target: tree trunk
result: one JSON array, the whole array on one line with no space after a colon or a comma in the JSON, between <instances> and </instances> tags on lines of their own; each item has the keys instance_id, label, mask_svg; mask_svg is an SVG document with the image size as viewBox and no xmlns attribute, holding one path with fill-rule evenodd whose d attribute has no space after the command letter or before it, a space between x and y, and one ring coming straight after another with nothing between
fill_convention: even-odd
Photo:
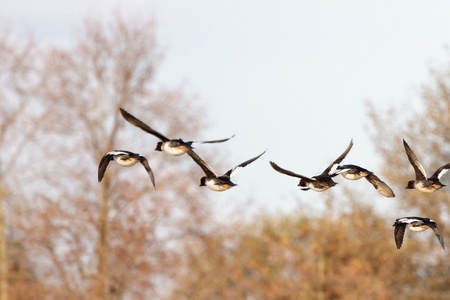
<instances>
[{"instance_id":1,"label":"tree trunk","mask_svg":"<svg viewBox=\"0 0 450 300\"><path fill-rule=\"evenodd\" d=\"M98 295L100 299L109 299L109 291L108 260L108 248L109 224L108 220L109 210L108 196L107 191L109 185L109 181L106 177L102 184L101 192L100 197L100 212L98 230L99 230L98 253L98 270L97 268L99 282Z\"/></svg>"},{"instance_id":2,"label":"tree trunk","mask_svg":"<svg viewBox=\"0 0 450 300\"><path fill-rule=\"evenodd\" d=\"M4 214L3 203L3 199L5 194L4 190L0 187L0 300L8 300L8 265L7 246L6 223Z\"/></svg>"}]
</instances>

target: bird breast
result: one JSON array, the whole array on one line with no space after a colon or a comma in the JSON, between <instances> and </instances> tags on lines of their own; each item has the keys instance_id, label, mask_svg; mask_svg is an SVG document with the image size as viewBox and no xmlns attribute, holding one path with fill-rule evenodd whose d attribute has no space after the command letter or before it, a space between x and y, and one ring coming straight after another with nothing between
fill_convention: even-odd
<instances>
[{"instance_id":1,"label":"bird breast","mask_svg":"<svg viewBox=\"0 0 450 300\"><path fill-rule=\"evenodd\" d=\"M188 148L187 147L179 148L180 147L180 143L172 141L166 141L168 142L164 142L162 146L162 150L168 154L174 156L179 156L187 152L188 150Z\"/></svg>"},{"instance_id":2,"label":"bird breast","mask_svg":"<svg viewBox=\"0 0 450 300\"><path fill-rule=\"evenodd\" d=\"M437 188L436 188L431 185L432 183L431 181L427 180L418 180L416 181L415 181L414 185L416 189L422 192L431 193L437 190Z\"/></svg>"},{"instance_id":3,"label":"bird breast","mask_svg":"<svg viewBox=\"0 0 450 300\"><path fill-rule=\"evenodd\" d=\"M206 186L215 191L224 191L229 189L233 186L229 185L223 185L223 183L219 181L215 178L209 178L211 179L206 179L206 183L205 181Z\"/></svg>"},{"instance_id":4,"label":"bird breast","mask_svg":"<svg viewBox=\"0 0 450 300\"><path fill-rule=\"evenodd\" d=\"M415 224L413 223L408 225L408 229L411 229L409 230L418 232L426 230L430 227L421 227L422 224Z\"/></svg>"},{"instance_id":5,"label":"bird breast","mask_svg":"<svg viewBox=\"0 0 450 300\"><path fill-rule=\"evenodd\" d=\"M117 162L116 163L122 166L129 167L134 165L139 162L139 160L135 158L131 158L129 157L125 158L122 156L117 156L113 159Z\"/></svg>"},{"instance_id":6,"label":"bird breast","mask_svg":"<svg viewBox=\"0 0 450 300\"><path fill-rule=\"evenodd\" d=\"M357 180L362 178L366 176L368 174L364 175L361 175L358 173L357 173L344 172L340 174L345 178L349 180Z\"/></svg>"},{"instance_id":7,"label":"bird breast","mask_svg":"<svg viewBox=\"0 0 450 300\"><path fill-rule=\"evenodd\" d=\"M320 192L327 190L329 187L330 189L330 185L314 182L310 182L306 183L306 186L315 191Z\"/></svg>"}]
</instances>

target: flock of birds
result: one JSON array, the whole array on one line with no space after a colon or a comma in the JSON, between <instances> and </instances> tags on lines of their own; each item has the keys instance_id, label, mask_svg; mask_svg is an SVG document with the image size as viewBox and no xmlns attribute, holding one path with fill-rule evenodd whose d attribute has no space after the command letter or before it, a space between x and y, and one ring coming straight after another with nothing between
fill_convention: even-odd
<instances>
[{"instance_id":1,"label":"flock of birds","mask_svg":"<svg viewBox=\"0 0 450 300\"><path fill-rule=\"evenodd\" d=\"M120 112L126 121L146 132L155 136L161 140L157 144L155 150L165 152L170 155L179 156L187 153L202 170L206 174L200 180L200 186L206 186L215 191L225 191L237 185L230 180L232 176L242 169L262 156L266 151L228 170L224 175L218 176L214 171L193 149L192 145L198 143L219 143L227 141L235 136L221 140L201 141L190 141L186 142L181 139L170 139L152 128L120 107ZM380 194L386 197L395 197L392 189L372 172L359 166L349 164L345 165L339 165L354 145L352 140L346 150L319 175L307 177L282 168L270 160L271 167L280 173L290 176L300 178L299 186L305 191L309 189L320 192L329 189L337 184L332 178L340 174L348 180L356 180L364 178L375 187ZM415 189L421 192L432 193L446 186L440 182L440 178L450 169L450 162L439 168L431 177L427 177L425 170L407 143L403 140L404 147L409 161L413 167L416 175L415 180L409 180L405 189ZM147 172L154 187L155 187L155 177L147 159L139 154L122 150L114 150L106 153L101 159L98 170L98 181L101 182L110 161L114 161L121 166L130 167L140 162ZM396 220L394 224L394 236L397 249L401 248L406 227L412 231L423 231L429 228L433 230L443 249L445 250L443 237L435 221L428 218L418 217L404 217Z\"/></svg>"}]
</instances>

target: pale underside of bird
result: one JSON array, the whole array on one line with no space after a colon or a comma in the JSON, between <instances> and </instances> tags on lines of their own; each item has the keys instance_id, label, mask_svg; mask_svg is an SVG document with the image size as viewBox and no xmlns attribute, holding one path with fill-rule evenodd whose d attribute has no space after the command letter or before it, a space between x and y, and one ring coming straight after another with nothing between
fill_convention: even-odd
<instances>
[{"instance_id":1,"label":"pale underside of bird","mask_svg":"<svg viewBox=\"0 0 450 300\"><path fill-rule=\"evenodd\" d=\"M265 151L257 156L246 161L234 167L229 170L222 176L218 176L212 168L196 153L192 150L187 152L190 157L197 163L204 172L205 176L201 178L200 182L200 186L206 186L214 191L224 191L229 189L237 185L231 181L231 177L243 168L253 162L264 154L267 151Z\"/></svg>"},{"instance_id":2,"label":"pale underside of bird","mask_svg":"<svg viewBox=\"0 0 450 300\"><path fill-rule=\"evenodd\" d=\"M106 170L110 161L115 161L118 165L126 167L131 167L139 162L143 165L149 176L154 187L155 185L155 180L153 172L148 163L147 159L139 154L128 151L122 150L114 150L106 153L102 158L99 164L98 173L98 181L101 182L104 176Z\"/></svg>"},{"instance_id":3,"label":"pale underside of bird","mask_svg":"<svg viewBox=\"0 0 450 300\"><path fill-rule=\"evenodd\" d=\"M332 177L336 175L340 163L344 159L351 149L353 145L353 141L351 141L349 145L345 151L323 171L321 175L314 176L310 178L279 167L277 164L271 161L270 164L272 168L281 173L289 176L294 177L300 178L300 183L297 185L303 187L300 189L305 191L311 189L318 192L324 191L338 184L332 180Z\"/></svg>"},{"instance_id":4,"label":"pale underside of bird","mask_svg":"<svg viewBox=\"0 0 450 300\"><path fill-rule=\"evenodd\" d=\"M221 143L229 140L234 137L234 135L229 138L217 140L205 141L188 141L186 142L181 139L170 139L166 137L166 136L155 130L140 120L129 113L120 107L120 111L125 120L144 131L155 136L162 141L158 142L155 150L164 152L170 155L177 156L182 155L188 151L193 149L192 144L216 143Z\"/></svg>"},{"instance_id":5,"label":"pale underside of bird","mask_svg":"<svg viewBox=\"0 0 450 300\"><path fill-rule=\"evenodd\" d=\"M444 243L444 239L435 221L428 218L416 217L405 217L403 218L396 219L395 223L393 224L394 228L394 236L397 249L400 249L402 245L404 237L405 229L409 229L409 230L418 232L426 230L430 228L434 231L435 234L443 249L445 250Z\"/></svg>"},{"instance_id":6,"label":"pale underside of bird","mask_svg":"<svg viewBox=\"0 0 450 300\"><path fill-rule=\"evenodd\" d=\"M450 163L448 163L439 168L432 176L428 178L425 170L418 160L416 156L408 144L403 140L404 147L409 161L413 167L416 175L416 179L408 181L406 189L416 189L421 192L432 193L440 189L445 186L445 185L440 182L440 178L450 169Z\"/></svg>"},{"instance_id":7,"label":"pale underside of bird","mask_svg":"<svg viewBox=\"0 0 450 300\"><path fill-rule=\"evenodd\" d=\"M354 165L349 164L345 165L339 166L337 172L333 177L339 174L345 178L349 180L358 180L364 178L375 187L376 190L382 195L386 197L395 197L395 195L390 187L386 183L381 180L372 172L368 170L361 167Z\"/></svg>"}]
</instances>

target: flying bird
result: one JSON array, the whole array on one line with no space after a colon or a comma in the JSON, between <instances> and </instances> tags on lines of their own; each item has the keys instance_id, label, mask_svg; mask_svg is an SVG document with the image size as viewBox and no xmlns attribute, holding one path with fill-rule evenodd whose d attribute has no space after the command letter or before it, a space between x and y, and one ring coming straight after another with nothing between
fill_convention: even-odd
<instances>
[{"instance_id":1,"label":"flying bird","mask_svg":"<svg viewBox=\"0 0 450 300\"><path fill-rule=\"evenodd\" d=\"M393 225L394 227L394 236L397 249L401 248L403 241L405 230L407 228L413 231L423 231L429 228L433 229L433 230L443 249L445 250L443 237L435 221L428 218L416 217L406 217L397 219Z\"/></svg>"},{"instance_id":2,"label":"flying bird","mask_svg":"<svg viewBox=\"0 0 450 300\"><path fill-rule=\"evenodd\" d=\"M206 176L202 177L200 181L200 186L205 186L209 187L212 191L224 191L229 189L237 185L231 181L231 177L237 173L241 169L253 162L265 153L265 151L259 155L244 162L234 167L221 176L218 176L211 167L200 158L193 150L189 150L187 153L201 168L204 172Z\"/></svg>"},{"instance_id":3,"label":"flying bird","mask_svg":"<svg viewBox=\"0 0 450 300\"><path fill-rule=\"evenodd\" d=\"M120 107L120 111L123 117L130 123L138 127L144 131L158 137L161 141L157 143L156 149L155 150L159 151L163 151L170 155L179 156L185 153L189 150L193 150L192 144L199 143L219 143L227 141L235 136L228 138L219 140L205 141L188 141L186 142L181 139L170 139L165 136L159 132L153 129L143 122L132 115Z\"/></svg>"},{"instance_id":4,"label":"flying bird","mask_svg":"<svg viewBox=\"0 0 450 300\"><path fill-rule=\"evenodd\" d=\"M448 163L437 170L432 176L428 178L425 171L423 167L418 160L416 156L404 139L403 138L403 142L408 159L413 167L416 175L416 179L408 181L406 189L416 189L422 192L431 193L436 191L440 189L445 186L445 185L440 182L440 178L450 169L450 163Z\"/></svg>"},{"instance_id":5,"label":"flying bird","mask_svg":"<svg viewBox=\"0 0 450 300\"><path fill-rule=\"evenodd\" d=\"M114 161L121 166L128 167L132 166L139 162L143 165L150 177L150 180L155 188L155 180L154 175L150 167L146 158L136 153L131 152L122 150L112 150L114 151L107 152L102 158L99 165L98 172L98 181L101 182L104 176L104 174L110 161Z\"/></svg>"},{"instance_id":6,"label":"flying bird","mask_svg":"<svg viewBox=\"0 0 450 300\"><path fill-rule=\"evenodd\" d=\"M358 180L364 178L374 186L377 191L381 194L386 197L395 197L395 195L390 187L386 183L381 180L372 172L368 170L361 167L354 165L349 164L345 165L339 166L338 165L337 172L338 173L333 175L333 177L338 175L337 174L341 174L345 178L349 180Z\"/></svg>"},{"instance_id":7,"label":"flying bird","mask_svg":"<svg viewBox=\"0 0 450 300\"><path fill-rule=\"evenodd\" d=\"M305 191L311 189L319 192L324 191L338 184L332 180L332 177L336 175L336 172L339 166L340 162L344 159L351 149L353 145L353 141L351 141L349 145L345 151L332 163L319 175L310 178L287 170L280 167L272 161L270 163L273 168L277 171L281 173L285 174L289 176L300 178L298 186L302 187L301 189Z\"/></svg>"}]
</instances>

